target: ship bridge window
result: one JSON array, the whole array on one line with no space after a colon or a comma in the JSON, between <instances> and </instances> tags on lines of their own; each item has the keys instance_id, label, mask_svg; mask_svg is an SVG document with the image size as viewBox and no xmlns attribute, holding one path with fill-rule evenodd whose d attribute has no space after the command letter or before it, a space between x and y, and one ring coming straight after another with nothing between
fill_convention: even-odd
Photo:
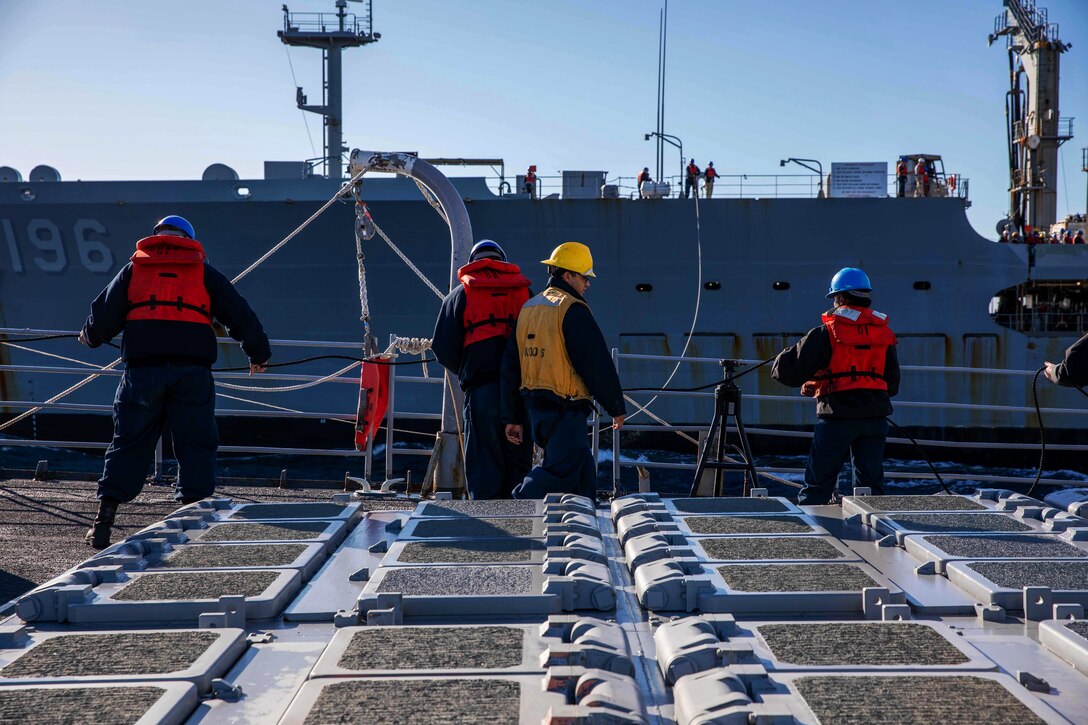
<instances>
[{"instance_id":1,"label":"ship bridge window","mask_svg":"<svg viewBox=\"0 0 1088 725\"><path fill-rule=\"evenodd\" d=\"M251 191L249 187L245 186L236 186L235 189L235 193L238 198L243 199L248 199L251 195Z\"/></svg>"},{"instance_id":2,"label":"ship bridge window","mask_svg":"<svg viewBox=\"0 0 1088 725\"><path fill-rule=\"evenodd\" d=\"M649 283L637 283L635 286L636 291L641 292L649 292L653 290L653 285Z\"/></svg>"},{"instance_id":3,"label":"ship bridge window","mask_svg":"<svg viewBox=\"0 0 1088 725\"><path fill-rule=\"evenodd\" d=\"M913 289L921 291L925 291L930 290L932 285L929 281L922 280L920 281L915 281L913 284Z\"/></svg>"},{"instance_id":4,"label":"ship bridge window","mask_svg":"<svg viewBox=\"0 0 1088 725\"><path fill-rule=\"evenodd\" d=\"M789 290L791 286L789 282L785 281L777 281L772 284L772 288L777 291L782 291Z\"/></svg>"},{"instance_id":5,"label":"ship bridge window","mask_svg":"<svg viewBox=\"0 0 1088 725\"><path fill-rule=\"evenodd\" d=\"M709 281L704 284L704 289L711 291L716 291L721 289L721 283L716 281Z\"/></svg>"},{"instance_id":6,"label":"ship bridge window","mask_svg":"<svg viewBox=\"0 0 1088 725\"><path fill-rule=\"evenodd\" d=\"M1016 331L1039 334L1081 336L1088 330L1088 289L1083 280L1047 280L1028 282L1001 290L989 302L989 313L997 324Z\"/></svg>"}]
</instances>

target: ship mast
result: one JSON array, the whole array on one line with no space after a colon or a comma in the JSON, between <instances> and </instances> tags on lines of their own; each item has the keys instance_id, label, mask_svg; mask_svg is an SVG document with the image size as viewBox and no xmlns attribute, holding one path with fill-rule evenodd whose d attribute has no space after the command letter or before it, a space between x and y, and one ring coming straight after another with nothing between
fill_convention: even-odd
<instances>
[{"instance_id":1,"label":"ship mast","mask_svg":"<svg viewBox=\"0 0 1088 725\"><path fill-rule=\"evenodd\" d=\"M284 28L277 33L284 45L317 48L322 49L323 63L323 105L309 105L301 87L296 88L297 108L323 116L324 122L324 158L327 178L339 179L343 177L343 152L347 150L343 143L342 116L342 50L377 42L382 34L372 32L372 0L353 0L361 3L366 12L351 15L346 12L347 0L336 0L337 13L292 13L283 4Z\"/></svg>"},{"instance_id":2,"label":"ship mast","mask_svg":"<svg viewBox=\"0 0 1088 725\"><path fill-rule=\"evenodd\" d=\"M1003 0L1006 11L995 19L995 30L989 37L990 44L1003 35L1007 38L1011 87L1006 96L1007 133L1010 175L1009 219L1014 229L1022 231L1027 227L1046 230L1057 221L1058 148L1072 137L1072 118L1059 118L1059 75L1061 54L1072 46L1060 41L1057 24L1048 22L1047 9L1037 7L1035 0Z\"/></svg>"}]
</instances>

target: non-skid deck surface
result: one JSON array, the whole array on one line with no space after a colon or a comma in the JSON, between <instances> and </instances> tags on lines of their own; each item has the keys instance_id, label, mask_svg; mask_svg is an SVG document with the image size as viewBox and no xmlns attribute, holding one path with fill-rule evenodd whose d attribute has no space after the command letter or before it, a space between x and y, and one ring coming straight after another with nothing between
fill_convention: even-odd
<instances>
[{"instance_id":1,"label":"non-skid deck surface","mask_svg":"<svg viewBox=\"0 0 1088 725\"><path fill-rule=\"evenodd\" d=\"M460 515L474 517L501 516L531 516L536 512L538 502L533 500L510 500L475 501L457 500L428 502L421 511L421 515L425 516L446 517Z\"/></svg>"},{"instance_id":2,"label":"non-skid deck surface","mask_svg":"<svg viewBox=\"0 0 1088 725\"><path fill-rule=\"evenodd\" d=\"M143 575L114 594L109 598L118 601L143 601L217 599L223 596L238 595L249 597L259 596L272 584L279 575L277 571L230 571L226 572L209 572L149 574Z\"/></svg>"},{"instance_id":3,"label":"non-skid deck surface","mask_svg":"<svg viewBox=\"0 0 1088 725\"><path fill-rule=\"evenodd\" d=\"M1088 639L1088 620L1077 620L1066 623L1066 627L1077 634L1086 639Z\"/></svg>"},{"instance_id":4,"label":"non-skid deck surface","mask_svg":"<svg viewBox=\"0 0 1088 725\"><path fill-rule=\"evenodd\" d=\"M413 530L414 536L420 538L449 538L527 536L532 535L534 518L505 518L477 519L467 518L465 519L437 519L420 521Z\"/></svg>"},{"instance_id":5,"label":"non-skid deck surface","mask_svg":"<svg viewBox=\"0 0 1088 725\"><path fill-rule=\"evenodd\" d=\"M493 562L513 563L530 561L534 551L540 551L544 549L543 543L532 539L511 538L502 539L484 539L461 541L409 542L404 547L397 558L398 563L470 563Z\"/></svg>"},{"instance_id":6,"label":"non-skid deck surface","mask_svg":"<svg viewBox=\"0 0 1088 725\"><path fill-rule=\"evenodd\" d=\"M221 636L214 631L179 631L146 633L76 634L50 638L37 645L0 671L0 677L9 678L71 677L133 675L177 672L188 668Z\"/></svg>"},{"instance_id":7,"label":"non-skid deck surface","mask_svg":"<svg viewBox=\"0 0 1088 725\"><path fill-rule=\"evenodd\" d=\"M531 594L533 586L533 567L517 566L476 567L472 566L445 567L417 566L389 570L382 580L378 592L399 592L405 595L476 595Z\"/></svg>"},{"instance_id":8,"label":"non-skid deck surface","mask_svg":"<svg viewBox=\"0 0 1088 725\"><path fill-rule=\"evenodd\" d=\"M250 520L308 518L335 518L343 515L344 505L330 503L307 503L303 504L251 504L243 506L230 517L235 520Z\"/></svg>"},{"instance_id":9,"label":"non-skid deck surface","mask_svg":"<svg viewBox=\"0 0 1088 725\"><path fill-rule=\"evenodd\" d=\"M881 586L859 566L848 564L798 564L794 565L725 565L716 568L730 590L746 592L820 592L859 591L863 588Z\"/></svg>"},{"instance_id":10,"label":"non-skid deck surface","mask_svg":"<svg viewBox=\"0 0 1088 725\"><path fill-rule=\"evenodd\" d=\"M844 554L825 540L812 537L737 537L733 538L720 538L700 539L699 543L710 558L720 560L760 560L831 559L844 558Z\"/></svg>"},{"instance_id":11,"label":"non-skid deck surface","mask_svg":"<svg viewBox=\"0 0 1088 725\"><path fill-rule=\"evenodd\" d=\"M976 572L1001 588L1021 589L1026 586L1039 587L1047 587L1053 590L1088 590L1088 562L1074 561L1018 561L1002 562L975 562L967 564L968 568Z\"/></svg>"},{"instance_id":12,"label":"non-skid deck surface","mask_svg":"<svg viewBox=\"0 0 1088 725\"><path fill-rule=\"evenodd\" d=\"M694 534L778 534L811 533L814 529L798 516L739 516L695 516L687 517L683 520Z\"/></svg>"},{"instance_id":13,"label":"non-skid deck surface","mask_svg":"<svg viewBox=\"0 0 1088 725\"><path fill-rule=\"evenodd\" d=\"M1032 531L1031 527L1007 515L998 513L924 514L894 514L888 518L909 531L926 532L1016 532Z\"/></svg>"},{"instance_id":14,"label":"non-skid deck surface","mask_svg":"<svg viewBox=\"0 0 1088 725\"><path fill-rule=\"evenodd\" d=\"M356 671L371 670L494 669L514 667L522 663L523 630L517 628L493 626L481 627L430 627L366 628L355 633L337 664L341 668Z\"/></svg>"},{"instance_id":15,"label":"non-skid deck surface","mask_svg":"<svg viewBox=\"0 0 1088 725\"><path fill-rule=\"evenodd\" d=\"M678 512L687 513L771 513L791 510L777 499L745 497L735 497L733 498L682 498L672 499L673 504Z\"/></svg>"},{"instance_id":16,"label":"non-skid deck surface","mask_svg":"<svg viewBox=\"0 0 1088 725\"><path fill-rule=\"evenodd\" d=\"M908 495L888 495L884 496L857 496L855 500L876 511L958 511L985 510L986 507L970 499L959 496Z\"/></svg>"},{"instance_id":17,"label":"non-skid deck surface","mask_svg":"<svg viewBox=\"0 0 1088 725\"><path fill-rule=\"evenodd\" d=\"M870 725L874 723L974 723L980 725L1024 725L1043 722L1000 684L992 680L967 676L945 677L921 677L892 676L856 677L825 676L800 678L795 681L797 689L816 716L821 725Z\"/></svg>"},{"instance_id":18,"label":"non-skid deck surface","mask_svg":"<svg viewBox=\"0 0 1088 725\"><path fill-rule=\"evenodd\" d=\"M295 561L306 549L306 544L241 544L239 545L206 545L182 547L163 561L159 566L167 568L231 568L285 566Z\"/></svg>"},{"instance_id":19,"label":"non-skid deck surface","mask_svg":"<svg viewBox=\"0 0 1088 725\"><path fill-rule=\"evenodd\" d=\"M47 723L51 725L58 723L94 723L98 725L126 725L138 721L164 694L164 690L154 687L119 688L45 688L32 690L0 688L0 723Z\"/></svg>"},{"instance_id":20,"label":"non-skid deck surface","mask_svg":"<svg viewBox=\"0 0 1088 725\"><path fill-rule=\"evenodd\" d=\"M186 532L191 540L203 542L236 541L314 540L328 528L328 522L316 521L299 521L273 524L232 524L228 523L218 524L202 530L190 530Z\"/></svg>"},{"instance_id":21,"label":"non-skid deck surface","mask_svg":"<svg viewBox=\"0 0 1088 725\"><path fill-rule=\"evenodd\" d=\"M905 665L955 665L967 662L968 658L931 627L906 622L886 623L845 622L841 623L797 623L764 625L759 627L759 633L779 661L802 666L863 665L882 666Z\"/></svg>"},{"instance_id":22,"label":"non-skid deck surface","mask_svg":"<svg viewBox=\"0 0 1088 725\"><path fill-rule=\"evenodd\" d=\"M330 723L364 722L368 725L447 725L452 722L461 725L492 725L496 723L518 723L520 714L520 685L515 682L494 680L368 680L336 683L325 687L305 721L306 725L324 725Z\"/></svg>"},{"instance_id":23,"label":"non-skid deck surface","mask_svg":"<svg viewBox=\"0 0 1088 725\"><path fill-rule=\"evenodd\" d=\"M1032 557L1038 558L1053 557L1088 557L1088 552L1053 536L1043 535L992 535L959 536L943 535L921 537L951 556L988 558L1005 557L1009 558Z\"/></svg>"}]
</instances>

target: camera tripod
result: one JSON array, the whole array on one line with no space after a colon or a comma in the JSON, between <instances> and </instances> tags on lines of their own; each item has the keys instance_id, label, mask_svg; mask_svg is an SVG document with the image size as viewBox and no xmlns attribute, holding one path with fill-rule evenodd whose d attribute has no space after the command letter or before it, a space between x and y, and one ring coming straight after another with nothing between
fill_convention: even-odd
<instances>
[{"instance_id":1,"label":"camera tripod","mask_svg":"<svg viewBox=\"0 0 1088 725\"><path fill-rule=\"evenodd\" d=\"M693 498L697 496L701 478L707 468L714 469L714 496L723 496L724 471L744 471L743 495L748 495L750 487L757 483L757 476L742 418L742 392L735 382L735 377L738 361L730 359L721 359L720 363L723 369L724 380L715 387L715 411L706 442L700 454L690 494ZM728 433L728 418L733 417L740 445L727 443ZM730 448L739 455L739 459L725 455L726 448ZM709 457L713 447L713 458Z\"/></svg>"}]
</instances>

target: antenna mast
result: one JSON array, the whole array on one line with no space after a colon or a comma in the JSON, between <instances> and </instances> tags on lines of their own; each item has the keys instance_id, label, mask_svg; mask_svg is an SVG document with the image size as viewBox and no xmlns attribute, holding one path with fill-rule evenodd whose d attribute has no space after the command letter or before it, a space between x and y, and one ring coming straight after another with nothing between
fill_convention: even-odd
<instances>
[{"instance_id":1,"label":"antenna mast","mask_svg":"<svg viewBox=\"0 0 1088 725\"><path fill-rule=\"evenodd\" d=\"M1009 60L1010 88L1006 97L1007 130L1010 176L1010 199L1009 218L1014 228L1023 231L1026 226L1046 230L1057 221L1058 148L1072 137L1072 118L1059 118L1059 74L1061 54L1072 46L1060 41L1057 24L1048 22L1047 9L1037 7L1035 0L1003 0L1006 11L995 19L995 29L988 39L989 45L1002 36L1006 36Z\"/></svg>"},{"instance_id":2,"label":"antenna mast","mask_svg":"<svg viewBox=\"0 0 1088 725\"><path fill-rule=\"evenodd\" d=\"M342 50L377 42L382 34L372 32L372 0L353 0L361 3L366 12L351 15L346 12L347 0L336 0L337 13L292 13L283 4L284 28L276 33L285 45L317 48L323 51L323 105L309 105L301 87L296 88L296 100L299 109L321 115L324 120L325 135L324 158L327 178L339 179L343 177L343 152L347 150L343 143L342 114Z\"/></svg>"}]
</instances>

